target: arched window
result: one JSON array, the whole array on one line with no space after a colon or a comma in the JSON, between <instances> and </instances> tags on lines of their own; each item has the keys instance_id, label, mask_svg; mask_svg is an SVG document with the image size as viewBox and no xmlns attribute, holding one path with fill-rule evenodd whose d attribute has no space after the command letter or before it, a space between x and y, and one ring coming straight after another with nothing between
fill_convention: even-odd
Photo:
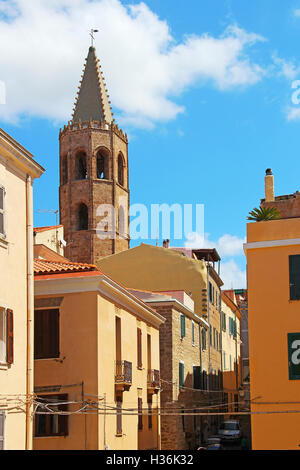
<instances>
[{"instance_id":1,"label":"arched window","mask_svg":"<svg viewBox=\"0 0 300 470\"><path fill-rule=\"evenodd\" d=\"M81 204L80 204L78 212L78 230L88 230L88 210L87 206L83 203Z\"/></svg>"},{"instance_id":2,"label":"arched window","mask_svg":"<svg viewBox=\"0 0 300 470\"><path fill-rule=\"evenodd\" d=\"M108 155L103 152L104 151L99 151L97 155L97 179L108 179Z\"/></svg>"},{"instance_id":3,"label":"arched window","mask_svg":"<svg viewBox=\"0 0 300 470\"><path fill-rule=\"evenodd\" d=\"M124 186L124 162L122 154L120 153L118 157L118 183L123 186Z\"/></svg>"},{"instance_id":4,"label":"arched window","mask_svg":"<svg viewBox=\"0 0 300 470\"><path fill-rule=\"evenodd\" d=\"M68 181L68 163L67 156L64 156L62 160L62 185L66 184Z\"/></svg>"},{"instance_id":5,"label":"arched window","mask_svg":"<svg viewBox=\"0 0 300 470\"><path fill-rule=\"evenodd\" d=\"M122 237L126 237L126 219L125 221L126 216L126 212L123 206L121 206L119 207L118 218L118 222L119 236Z\"/></svg>"},{"instance_id":6,"label":"arched window","mask_svg":"<svg viewBox=\"0 0 300 470\"><path fill-rule=\"evenodd\" d=\"M77 154L76 159L76 179L80 180L85 179L87 179L87 171L86 154L85 152L81 152Z\"/></svg>"}]
</instances>

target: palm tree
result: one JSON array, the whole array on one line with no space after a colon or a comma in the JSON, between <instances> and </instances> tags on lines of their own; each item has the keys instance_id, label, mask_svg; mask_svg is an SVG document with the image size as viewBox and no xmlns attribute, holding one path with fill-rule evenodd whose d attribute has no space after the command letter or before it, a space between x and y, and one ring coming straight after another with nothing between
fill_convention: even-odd
<instances>
[{"instance_id":1,"label":"palm tree","mask_svg":"<svg viewBox=\"0 0 300 470\"><path fill-rule=\"evenodd\" d=\"M264 207L260 206L260 208L255 208L251 211L250 211L248 216L247 218L248 220L252 220L257 222L261 221L274 220L280 218L280 212L274 207Z\"/></svg>"}]
</instances>

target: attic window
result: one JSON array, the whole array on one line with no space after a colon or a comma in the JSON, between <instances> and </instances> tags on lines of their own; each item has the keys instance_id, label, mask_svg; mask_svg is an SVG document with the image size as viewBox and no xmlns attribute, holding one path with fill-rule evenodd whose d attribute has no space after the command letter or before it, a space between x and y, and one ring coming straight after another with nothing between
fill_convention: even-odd
<instances>
[{"instance_id":1,"label":"attic window","mask_svg":"<svg viewBox=\"0 0 300 470\"><path fill-rule=\"evenodd\" d=\"M120 153L118 157L118 183L122 186L124 186L124 160L122 154Z\"/></svg>"}]
</instances>

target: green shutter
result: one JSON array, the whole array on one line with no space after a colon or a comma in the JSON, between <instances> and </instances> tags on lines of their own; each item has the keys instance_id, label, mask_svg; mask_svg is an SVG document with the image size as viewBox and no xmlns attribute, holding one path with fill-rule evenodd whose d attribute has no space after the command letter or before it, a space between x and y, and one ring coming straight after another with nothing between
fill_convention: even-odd
<instances>
[{"instance_id":1,"label":"green shutter","mask_svg":"<svg viewBox=\"0 0 300 470\"><path fill-rule=\"evenodd\" d=\"M180 318L181 324L181 338L185 337L186 333L185 322L185 315L181 314L181 320Z\"/></svg>"},{"instance_id":2,"label":"green shutter","mask_svg":"<svg viewBox=\"0 0 300 470\"><path fill-rule=\"evenodd\" d=\"M184 386L184 364L180 362L179 365L179 386L182 387Z\"/></svg>"},{"instance_id":3,"label":"green shutter","mask_svg":"<svg viewBox=\"0 0 300 470\"><path fill-rule=\"evenodd\" d=\"M289 257L289 274L290 280L289 278L290 286L290 300L300 300L300 255L292 255L290 256Z\"/></svg>"}]
</instances>

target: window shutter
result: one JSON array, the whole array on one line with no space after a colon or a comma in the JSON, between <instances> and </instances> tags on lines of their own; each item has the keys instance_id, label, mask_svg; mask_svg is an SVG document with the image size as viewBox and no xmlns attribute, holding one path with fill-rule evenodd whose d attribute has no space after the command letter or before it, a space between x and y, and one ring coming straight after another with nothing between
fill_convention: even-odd
<instances>
[{"instance_id":1,"label":"window shutter","mask_svg":"<svg viewBox=\"0 0 300 470\"><path fill-rule=\"evenodd\" d=\"M140 328L138 328L137 331L137 348L138 368L142 368L142 332Z\"/></svg>"},{"instance_id":2,"label":"window shutter","mask_svg":"<svg viewBox=\"0 0 300 470\"><path fill-rule=\"evenodd\" d=\"M186 333L185 322L185 315L181 314L181 319L180 317L181 325L181 338L184 338Z\"/></svg>"},{"instance_id":3,"label":"window shutter","mask_svg":"<svg viewBox=\"0 0 300 470\"><path fill-rule=\"evenodd\" d=\"M5 416L4 412L0 412L0 450L4 450L4 426Z\"/></svg>"},{"instance_id":4,"label":"window shutter","mask_svg":"<svg viewBox=\"0 0 300 470\"><path fill-rule=\"evenodd\" d=\"M293 256L289 256L289 265L290 285L290 300L300 300L300 255L291 255Z\"/></svg>"},{"instance_id":5,"label":"window shutter","mask_svg":"<svg viewBox=\"0 0 300 470\"><path fill-rule=\"evenodd\" d=\"M183 363L179 363L179 386L182 387L184 386L184 365Z\"/></svg>"},{"instance_id":6,"label":"window shutter","mask_svg":"<svg viewBox=\"0 0 300 470\"><path fill-rule=\"evenodd\" d=\"M195 342L195 325L193 320L192 322L192 343L194 346Z\"/></svg>"},{"instance_id":7,"label":"window shutter","mask_svg":"<svg viewBox=\"0 0 300 470\"><path fill-rule=\"evenodd\" d=\"M14 330L13 321L13 311L9 309L7 311L7 363L11 365L14 361L14 347L13 328Z\"/></svg>"}]
</instances>

